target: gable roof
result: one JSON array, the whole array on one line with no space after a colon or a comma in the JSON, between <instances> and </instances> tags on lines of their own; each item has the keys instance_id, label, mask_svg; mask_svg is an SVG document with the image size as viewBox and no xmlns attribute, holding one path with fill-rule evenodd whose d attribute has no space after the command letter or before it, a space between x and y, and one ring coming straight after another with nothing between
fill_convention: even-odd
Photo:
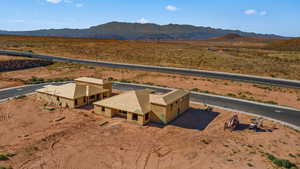
<instances>
[{"instance_id":1,"label":"gable roof","mask_svg":"<svg viewBox=\"0 0 300 169\"><path fill-rule=\"evenodd\" d=\"M102 84L112 83L110 81L101 79L94 78L88 77L82 77L75 79L75 81L82 82L90 83L104 85Z\"/></svg>"},{"instance_id":2,"label":"gable roof","mask_svg":"<svg viewBox=\"0 0 300 169\"><path fill-rule=\"evenodd\" d=\"M150 103L155 103L161 105L168 105L181 98L182 97L183 97L189 94L190 93L184 90L178 89L179 90L174 90L165 94L160 95L154 94L150 94Z\"/></svg>"},{"instance_id":3,"label":"gable roof","mask_svg":"<svg viewBox=\"0 0 300 169\"><path fill-rule=\"evenodd\" d=\"M36 90L38 92L44 93L57 96L63 97L71 99L79 98L85 96L86 94L86 86L82 85L77 85L74 83L69 83L67 84L66 84L58 86L52 85L48 85L40 89Z\"/></svg>"},{"instance_id":4,"label":"gable roof","mask_svg":"<svg viewBox=\"0 0 300 169\"><path fill-rule=\"evenodd\" d=\"M45 86L42 88L35 91L39 92L44 93L56 96L64 97L65 98L74 99L82 97L87 96L95 95L103 92L110 91L107 89L103 89L91 86L81 85L80 85L73 83L67 83L69 84L59 85L61 86L49 85Z\"/></svg>"},{"instance_id":5,"label":"gable roof","mask_svg":"<svg viewBox=\"0 0 300 169\"><path fill-rule=\"evenodd\" d=\"M139 114L143 114L147 113L151 111L149 99L149 94L154 91L152 91L147 89L142 89L144 90L139 90L129 91L100 101L94 103L95 105L99 105L105 107L131 112Z\"/></svg>"}]
</instances>

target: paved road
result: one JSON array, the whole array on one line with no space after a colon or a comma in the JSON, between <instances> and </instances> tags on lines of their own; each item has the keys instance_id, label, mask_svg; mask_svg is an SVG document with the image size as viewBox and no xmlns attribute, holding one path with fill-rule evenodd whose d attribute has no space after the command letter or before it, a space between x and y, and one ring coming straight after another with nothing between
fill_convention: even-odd
<instances>
[{"instance_id":1,"label":"paved road","mask_svg":"<svg viewBox=\"0 0 300 169\"><path fill-rule=\"evenodd\" d=\"M191 94L191 102L203 103L214 106L221 107L229 109L232 109L236 111L250 113L258 115L267 117L273 119L286 123L295 128L300 129L300 110L296 110L296 109L279 106L270 105L264 104L248 101L213 95L193 92ZM8 98L26 94L31 93L45 85L46 84L37 84L39 85L25 86L9 89L0 90L0 100ZM160 87L126 83L114 82L112 88L125 91L128 90L132 90L149 88L161 93L167 92L171 90L170 88L164 88ZM61 83L55 83L58 84L63 84Z\"/></svg>"},{"instance_id":2,"label":"paved road","mask_svg":"<svg viewBox=\"0 0 300 169\"><path fill-rule=\"evenodd\" d=\"M177 68L169 67L151 66L132 64L125 64L109 62L88 60L72 58L57 57L45 55L41 55L29 53L12 51L4 51L0 50L0 54L4 55L19 56L37 58L58 61L75 63L84 64L88 64L92 65L109 67L116 68L120 68L133 69L158 72L173 73L187 75L200 76L216 78L221 79L226 79L238 81L250 82L266 84L286 87L295 88L300 88L300 81L280 79L276 78L272 78L255 76L246 75L229 73L222 72L218 72L199 70L191 69Z\"/></svg>"}]
</instances>

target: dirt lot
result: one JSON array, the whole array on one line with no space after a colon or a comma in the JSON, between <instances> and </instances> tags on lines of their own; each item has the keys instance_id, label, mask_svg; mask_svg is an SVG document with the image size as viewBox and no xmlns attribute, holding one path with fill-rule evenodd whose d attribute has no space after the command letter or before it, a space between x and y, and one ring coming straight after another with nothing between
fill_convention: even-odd
<instances>
[{"instance_id":1,"label":"dirt lot","mask_svg":"<svg viewBox=\"0 0 300 169\"><path fill-rule=\"evenodd\" d=\"M77 169L90 168L113 169L121 168L126 169L142 168L149 169L166 169L233 168L272 168L271 162L266 158L265 153L270 153L277 157L287 159L300 166L300 133L292 129L270 121L265 121L265 128L273 130L269 131L254 132L244 128L251 116L240 114L239 117L242 124L238 130L232 132L223 130L223 122L233 113L217 109L213 112L204 112L199 105L192 105L191 109L172 123L164 127L156 125L139 126L130 124L119 118L107 119L103 117L92 113L90 109L57 109L52 111L44 110L42 101L37 101L33 95L20 99L0 103L1 118L0 123L0 153L11 153L15 155L6 161L0 161L0 165L11 166L15 169L33 169L37 168L50 169ZM99 126L99 122L106 120L110 122L103 126ZM54 121L62 117L66 118L60 121Z\"/></svg>"},{"instance_id":2,"label":"dirt lot","mask_svg":"<svg viewBox=\"0 0 300 169\"><path fill-rule=\"evenodd\" d=\"M0 36L0 49L23 51L31 52L41 54L47 54L57 56L81 58L96 60L101 60L128 63L133 63L153 65L169 66L209 70L248 74L263 76L279 77L289 79L300 79L300 52L291 50L289 51L281 51L271 48L265 48L271 40L256 40L245 38L234 40L219 39L215 40L174 41L125 41L94 39L66 38L50 37L35 37L13 36Z\"/></svg>"},{"instance_id":3,"label":"dirt lot","mask_svg":"<svg viewBox=\"0 0 300 169\"><path fill-rule=\"evenodd\" d=\"M46 80L58 78L67 78L71 79L82 76L93 76L99 78L112 78L119 81L141 83L153 85L168 86L168 87L179 88L215 94L234 97L251 100L289 106L292 107L300 108L300 91L295 89L291 89L252 84L248 83L235 82L227 80L221 80L209 78L198 77L178 75L172 74L151 72L131 70L106 68L100 67L95 67L71 64L59 63L54 64L46 67L42 67L23 70L0 73L0 88L4 88L23 84L34 76L45 79Z\"/></svg>"}]
</instances>

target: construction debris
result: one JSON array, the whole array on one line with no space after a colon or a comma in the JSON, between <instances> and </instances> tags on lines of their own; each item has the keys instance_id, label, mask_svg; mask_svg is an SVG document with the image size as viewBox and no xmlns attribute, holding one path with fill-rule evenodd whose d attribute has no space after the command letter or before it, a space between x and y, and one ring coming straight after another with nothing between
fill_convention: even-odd
<instances>
[{"instance_id":1,"label":"construction debris","mask_svg":"<svg viewBox=\"0 0 300 169\"><path fill-rule=\"evenodd\" d=\"M234 114L230 119L225 122L224 126L224 130L227 129L231 129L231 131L232 131L238 127L240 123L239 122L237 113L234 113Z\"/></svg>"},{"instance_id":2,"label":"construction debris","mask_svg":"<svg viewBox=\"0 0 300 169\"><path fill-rule=\"evenodd\" d=\"M45 107L44 108L44 109L50 111L54 111L56 109L53 107L47 106Z\"/></svg>"},{"instance_id":3,"label":"construction debris","mask_svg":"<svg viewBox=\"0 0 300 169\"><path fill-rule=\"evenodd\" d=\"M213 111L213 107L205 105L204 111L209 112Z\"/></svg>"},{"instance_id":4,"label":"construction debris","mask_svg":"<svg viewBox=\"0 0 300 169\"><path fill-rule=\"evenodd\" d=\"M59 117L54 120L54 121L59 122L57 121L61 121L65 119L65 116L61 116L63 117Z\"/></svg>"},{"instance_id":5,"label":"construction debris","mask_svg":"<svg viewBox=\"0 0 300 169\"><path fill-rule=\"evenodd\" d=\"M261 117L260 117L256 119L254 118L255 119L250 119L250 122L249 129L258 130L262 128L263 127L263 123L264 119Z\"/></svg>"},{"instance_id":6,"label":"construction debris","mask_svg":"<svg viewBox=\"0 0 300 169\"><path fill-rule=\"evenodd\" d=\"M99 126L103 126L109 122L107 121L101 121L100 123L99 121Z\"/></svg>"}]
</instances>

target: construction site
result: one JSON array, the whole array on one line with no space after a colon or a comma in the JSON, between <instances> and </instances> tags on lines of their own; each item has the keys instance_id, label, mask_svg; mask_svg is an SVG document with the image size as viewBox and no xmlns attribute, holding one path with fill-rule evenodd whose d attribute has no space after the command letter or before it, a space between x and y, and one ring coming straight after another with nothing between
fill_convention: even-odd
<instances>
[{"instance_id":1,"label":"construction site","mask_svg":"<svg viewBox=\"0 0 300 169\"><path fill-rule=\"evenodd\" d=\"M38 90L36 94L0 103L0 151L1 157L0 166L10 166L14 168L99 168L105 169L118 168L130 169L134 168L159 169L188 169L211 168L272 168L274 159L291 166L299 165L300 136L298 131L274 122L260 118L196 104L190 104L189 93L183 90L175 90L168 93L157 93L148 89L122 92L111 88L111 82L104 80L84 77L76 79L74 83L69 83L58 86L47 86Z\"/></svg>"},{"instance_id":2,"label":"construction site","mask_svg":"<svg viewBox=\"0 0 300 169\"><path fill-rule=\"evenodd\" d=\"M67 108L78 108L89 105L93 105L93 112L97 114L102 115L108 118L119 117L123 118L130 122L141 125L145 125L149 122L160 124L168 124L189 109L190 100L189 97L189 92L184 90L174 90L170 92L162 94L163 93L157 93L153 90L148 89L138 90L134 90L122 93L112 96L112 82L106 80L87 77L81 77L76 79L75 78L75 83L69 83L57 86L55 85L48 85L36 91L38 99L46 101L48 105L54 105ZM233 116L224 123L224 130L227 129L234 130L239 127L240 124L237 113L234 113ZM249 129L259 130L263 125L263 118L254 119L254 117L249 125ZM205 111L211 112L214 110L209 106L205 106Z\"/></svg>"}]
</instances>

